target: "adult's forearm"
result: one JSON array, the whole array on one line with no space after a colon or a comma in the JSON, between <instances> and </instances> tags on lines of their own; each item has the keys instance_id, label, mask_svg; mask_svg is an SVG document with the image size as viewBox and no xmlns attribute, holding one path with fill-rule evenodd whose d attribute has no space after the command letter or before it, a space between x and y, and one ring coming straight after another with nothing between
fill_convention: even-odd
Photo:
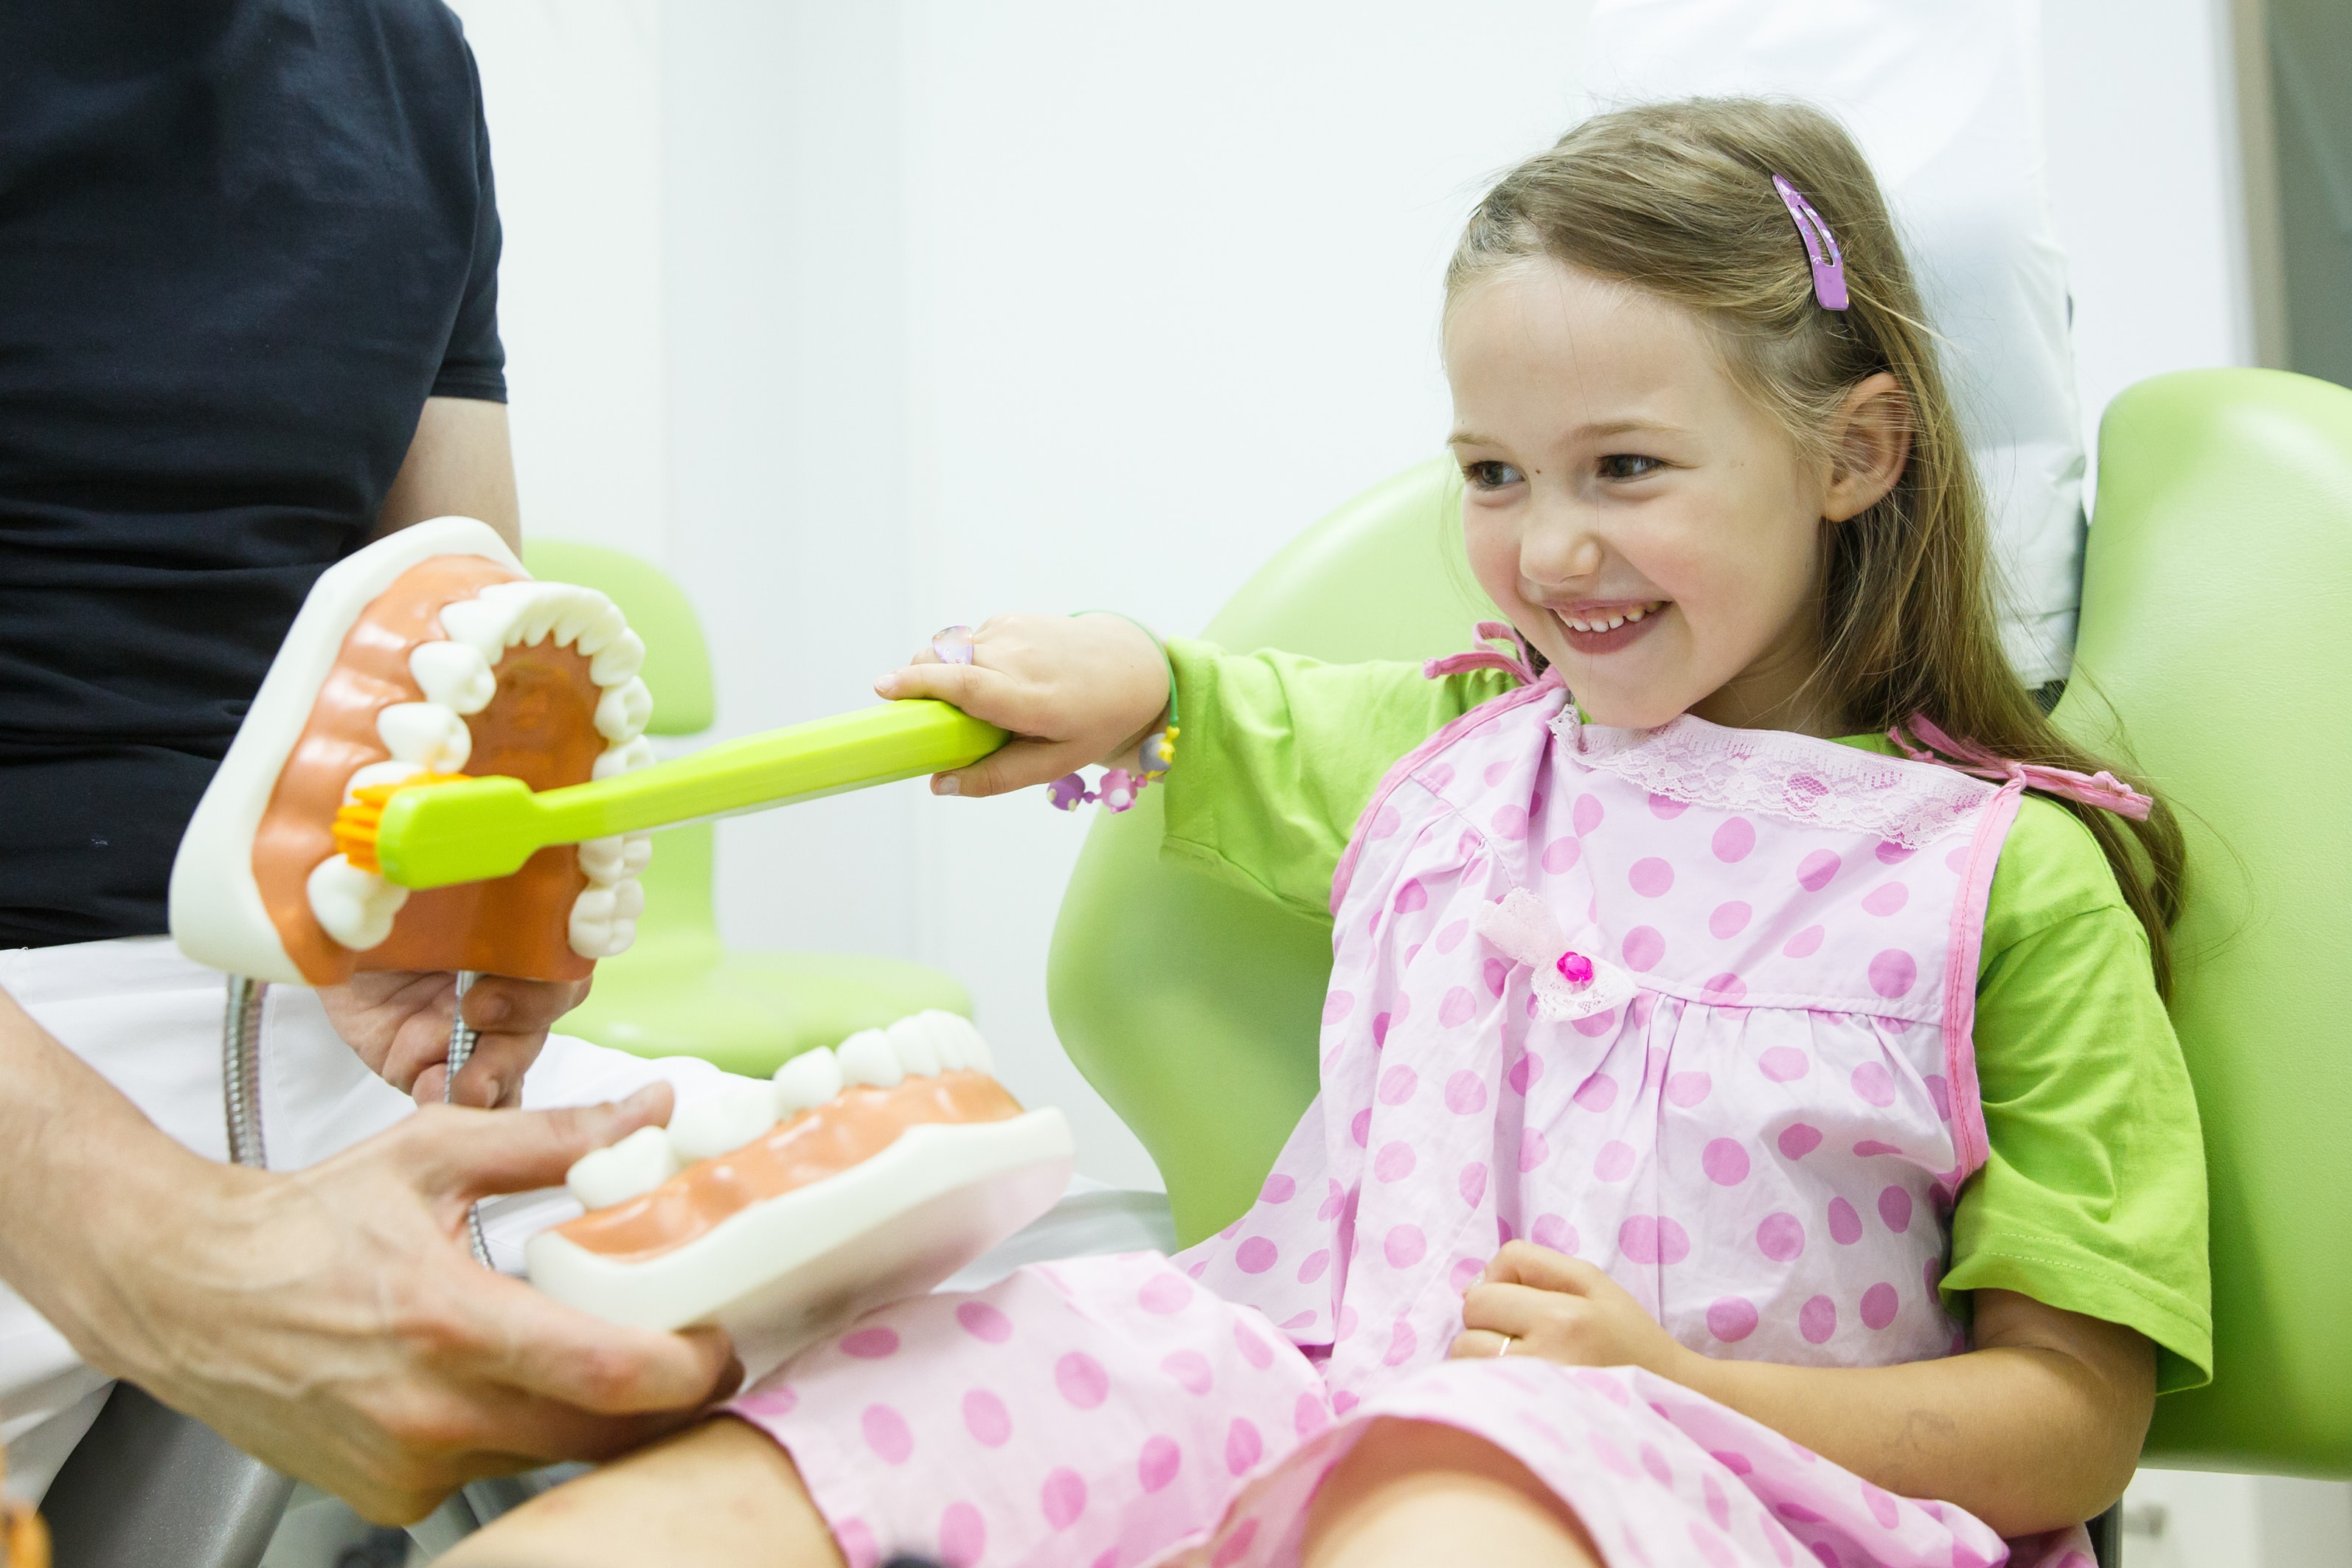
<instances>
[{"instance_id":1,"label":"adult's forearm","mask_svg":"<svg viewBox=\"0 0 2352 1568\"><path fill-rule=\"evenodd\" d=\"M521 533L507 408L503 404L450 396L427 398L409 448L380 510L373 535L378 538L417 522L446 515L469 516L487 522L512 546L520 547Z\"/></svg>"},{"instance_id":2,"label":"adult's forearm","mask_svg":"<svg viewBox=\"0 0 2352 1568\"><path fill-rule=\"evenodd\" d=\"M2073 1355L2041 1347L2000 1347L1938 1360L1873 1368L1815 1368L1693 1357L1679 1377L1685 1385L1765 1425L1894 1494L1945 1500L1969 1510L2004 1536L2031 1534L2088 1520L2111 1504L2129 1479L2146 1427L2147 1407Z\"/></svg>"},{"instance_id":3,"label":"adult's forearm","mask_svg":"<svg viewBox=\"0 0 2352 1568\"><path fill-rule=\"evenodd\" d=\"M87 1359L109 1371L121 1371L118 1294L111 1281L111 1259L126 1255L125 1241L153 1215L219 1176L219 1169L185 1150L152 1124L125 1096L46 1032L5 992L0 992L0 1174L6 1200L0 1207L0 1279L44 1314Z\"/></svg>"}]
</instances>

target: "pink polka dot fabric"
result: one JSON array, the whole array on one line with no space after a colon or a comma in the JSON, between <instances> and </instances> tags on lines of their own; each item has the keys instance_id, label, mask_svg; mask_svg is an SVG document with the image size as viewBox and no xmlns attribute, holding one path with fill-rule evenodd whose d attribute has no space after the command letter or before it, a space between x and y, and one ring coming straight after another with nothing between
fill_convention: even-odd
<instances>
[{"instance_id":1,"label":"pink polka dot fabric","mask_svg":"<svg viewBox=\"0 0 2352 1568\"><path fill-rule=\"evenodd\" d=\"M1643 734L1581 727L1550 679L1485 704L1400 763L1373 801L1337 878L1335 965L1322 1026L1322 1085L1247 1214L1188 1253L1036 1266L976 1296L901 1301L794 1359L730 1406L788 1447L856 1568L906 1549L957 1564L1293 1564L1314 1488L1375 1416L1398 1414L1461 1426L1516 1455L1575 1508L1612 1563L1912 1568L2000 1562L2011 1550L1958 1509L1892 1498L1725 1408L1641 1372L1447 1360L1465 1289L1500 1243L1519 1236L1602 1267L1684 1343L1712 1356L1827 1366L1883 1365L1949 1354L1966 1341L1937 1299L1954 1194L1984 1153L1969 1036L1983 889L1964 885L1971 834L1996 849L2008 820L1990 785L1803 737L1720 730L1688 718ZM1624 1006L1563 1024L1536 1018L1529 973L1475 934L1479 910L1521 887L1545 900L1575 948L1624 965L1639 987ZM2056 1564L2088 1542L2081 1531L2016 1547L2011 1561Z\"/></svg>"}]
</instances>

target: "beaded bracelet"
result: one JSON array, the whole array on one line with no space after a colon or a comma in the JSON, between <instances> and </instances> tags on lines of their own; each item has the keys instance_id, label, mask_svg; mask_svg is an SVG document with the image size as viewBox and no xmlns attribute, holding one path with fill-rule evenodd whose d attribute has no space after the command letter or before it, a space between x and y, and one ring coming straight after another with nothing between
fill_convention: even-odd
<instances>
[{"instance_id":1,"label":"beaded bracelet","mask_svg":"<svg viewBox=\"0 0 2352 1568\"><path fill-rule=\"evenodd\" d=\"M1172 665L1163 643L1148 626L1117 611L1075 612L1073 616L1099 613L1118 615L1150 637L1161 657L1168 681L1167 722L1147 734L1138 747L1135 768L1112 767L1101 773L1097 788L1089 790L1082 774L1075 770L1047 785L1048 802L1060 811L1073 811L1085 803L1098 803L1112 813L1130 810L1142 788L1164 776L1173 763L1173 746L1179 735L1177 692ZM971 664L974 657L971 627L957 625L944 629L932 638L932 651L942 662Z\"/></svg>"}]
</instances>

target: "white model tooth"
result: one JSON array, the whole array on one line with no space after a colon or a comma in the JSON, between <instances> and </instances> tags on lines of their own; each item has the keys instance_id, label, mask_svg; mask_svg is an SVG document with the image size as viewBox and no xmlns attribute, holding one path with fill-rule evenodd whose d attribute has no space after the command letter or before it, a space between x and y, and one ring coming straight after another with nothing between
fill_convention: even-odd
<instances>
[{"instance_id":1,"label":"white model tooth","mask_svg":"<svg viewBox=\"0 0 2352 1568\"><path fill-rule=\"evenodd\" d=\"M616 835L582 841L576 847L579 866L593 885L609 886L620 879L625 873L625 846L624 837Z\"/></svg>"},{"instance_id":2,"label":"white model tooth","mask_svg":"<svg viewBox=\"0 0 2352 1568\"><path fill-rule=\"evenodd\" d=\"M664 1128L643 1127L614 1143L583 1156L568 1171L565 1184L573 1198L591 1212L622 1203L656 1188L679 1171L680 1164Z\"/></svg>"},{"instance_id":3,"label":"white model tooth","mask_svg":"<svg viewBox=\"0 0 2352 1568\"><path fill-rule=\"evenodd\" d=\"M899 1019L886 1029L886 1035L905 1074L915 1077L937 1076L942 1069L940 1054L932 1042L929 1022L918 1015Z\"/></svg>"},{"instance_id":4,"label":"white model tooth","mask_svg":"<svg viewBox=\"0 0 2352 1568\"><path fill-rule=\"evenodd\" d=\"M403 784L425 770L415 764L394 760L363 765L347 779L344 804L355 803L362 789Z\"/></svg>"},{"instance_id":5,"label":"white model tooth","mask_svg":"<svg viewBox=\"0 0 2352 1568\"><path fill-rule=\"evenodd\" d=\"M855 1033L835 1048L845 1082L887 1089L899 1084L905 1074L884 1030L874 1028Z\"/></svg>"},{"instance_id":6,"label":"white model tooth","mask_svg":"<svg viewBox=\"0 0 2352 1568\"><path fill-rule=\"evenodd\" d=\"M939 1027L945 1031L952 1031L961 1043L967 1066L971 1069L993 1075L994 1068L992 1054L982 1035L970 1020L959 1015L942 1010L932 1010L924 1016L939 1020Z\"/></svg>"},{"instance_id":7,"label":"white model tooth","mask_svg":"<svg viewBox=\"0 0 2352 1568\"><path fill-rule=\"evenodd\" d=\"M470 754L471 735L463 719L453 710L438 702L407 702L388 705L377 713L377 733L394 759L438 773L460 773Z\"/></svg>"},{"instance_id":8,"label":"white model tooth","mask_svg":"<svg viewBox=\"0 0 2352 1568\"><path fill-rule=\"evenodd\" d=\"M961 1031L941 1024L936 1010L929 1010L914 1016L922 1026L933 1049L940 1058L942 1072L967 1069L972 1065Z\"/></svg>"},{"instance_id":9,"label":"white model tooth","mask_svg":"<svg viewBox=\"0 0 2352 1568\"><path fill-rule=\"evenodd\" d=\"M653 764L656 760L650 742L641 736L626 742L610 746L599 755L592 768L593 779L601 780Z\"/></svg>"},{"instance_id":10,"label":"white model tooth","mask_svg":"<svg viewBox=\"0 0 2352 1568\"><path fill-rule=\"evenodd\" d=\"M472 647L489 665L495 665L513 637L518 607L513 604L488 597L484 590L485 596L454 601L442 606L437 615L446 638Z\"/></svg>"},{"instance_id":11,"label":"white model tooth","mask_svg":"<svg viewBox=\"0 0 2352 1568\"><path fill-rule=\"evenodd\" d=\"M624 847L622 867L623 874L631 877L641 875L649 865L652 847L650 832L638 832L623 836Z\"/></svg>"},{"instance_id":12,"label":"white model tooth","mask_svg":"<svg viewBox=\"0 0 2352 1568\"><path fill-rule=\"evenodd\" d=\"M608 687L619 685L638 674L646 654L646 646L635 631L624 628L610 643L593 655L591 663L591 678L598 686Z\"/></svg>"},{"instance_id":13,"label":"white model tooth","mask_svg":"<svg viewBox=\"0 0 2352 1568\"><path fill-rule=\"evenodd\" d=\"M772 1089L779 1116L786 1117L824 1106L838 1096L844 1086L844 1072L834 1051L823 1047L804 1051L783 1063L773 1074Z\"/></svg>"},{"instance_id":14,"label":"white model tooth","mask_svg":"<svg viewBox=\"0 0 2352 1568\"><path fill-rule=\"evenodd\" d=\"M772 1087L768 1084L738 1082L713 1095L681 1106L672 1116L667 1131L670 1145L681 1161L691 1162L721 1155L753 1142L773 1126L777 1119Z\"/></svg>"},{"instance_id":15,"label":"white model tooth","mask_svg":"<svg viewBox=\"0 0 2352 1568\"><path fill-rule=\"evenodd\" d=\"M625 626L625 618L604 594L585 587L573 587L572 595L556 621L552 634L557 644L572 646L583 656L591 658L611 643Z\"/></svg>"},{"instance_id":16,"label":"white model tooth","mask_svg":"<svg viewBox=\"0 0 2352 1568\"><path fill-rule=\"evenodd\" d=\"M610 742L622 744L641 735L650 716L653 698L643 679L633 677L626 682L604 689L599 700L594 721L597 731Z\"/></svg>"},{"instance_id":17,"label":"white model tooth","mask_svg":"<svg viewBox=\"0 0 2352 1568\"><path fill-rule=\"evenodd\" d=\"M643 914L646 900L642 885L636 879L625 877L612 886L614 898L614 917L616 921L627 922L632 926Z\"/></svg>"},{"instance_id":18,"label":"white model tooth","mask_svg":"<svg viewBox=\"0 0 2352 1568\"><path fill-rule=\"evenodd\" d=\"M496 694L496 680L489 660L471 644L452 639L421 643L410 653L409 669L426 700L446 706L461 715L479 712Z\"/></svg>"},{"instance_id":19,"label":"white model tooth","mask_svg":"<svg viewBox=\"0 0 2352 1568\"><path fill-rule=\"evenodd\" d=\"M313 918L331 940L347 951L364 952L382 944L392 932L394 920L408 897L408 890L377 874L353 866L339 853L321 861L309 876L305 888Z\"/></svg>"},{"instance_id":20,"label":"white model tooth","mask_svg":"<svg viewBox=\"0 0 2352 1568\"><path fill-rule=\"evenodd\" d=\"M569 945L583 957L599 959L614 955L614 944L617 914L614 889L591 885L575 898L568 919Z\"/></svg>"}]
</instances>

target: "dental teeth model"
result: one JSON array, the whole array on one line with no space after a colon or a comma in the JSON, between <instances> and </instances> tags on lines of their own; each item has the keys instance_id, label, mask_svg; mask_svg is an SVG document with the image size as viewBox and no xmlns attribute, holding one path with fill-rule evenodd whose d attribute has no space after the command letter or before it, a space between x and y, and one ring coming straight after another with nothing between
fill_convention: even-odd
<instances>
[{"instance_id":1,"label":"dental teeth model","mask_svg":"<svg viewBox=\"0 0 2352 1568\"><path fill-rule=\"evenodd\" d=\"M753 1377L809 1341L878 1303L928 1289L1050 1207L1066 1185L1074 1154L1066 1121L1052 1108L1026 1112L992 1077L990 1050L967 1019L933 1010L792 1058L769 1085L740 1084L679 1109L667 1130L646 1128L575 1163L566 1184L588 1214L534 1237L526 1250L532 1284L558 1300L617 1322L667 1329L714 1321L727 1328Z\"/></svg>"},{"instance_id":2,"label":"dental teeth model","mask_svg":"<svg viewBox=\"0 0 2352 1568\"><path fill-rule=\"evenodd\" d=\"M447 517L398 531L329 569L313 587L182 842L170 885L172 930L184 952L213 967L261 980L329 985L363 970L475 970L543 980L578 980L633 942L650 839L643 833L541 850L512 877L413 892L384 879L373 856L374 826L390 794L465 776L509 774L541 791L649 765L649 692L638 674L646 648L608 598L588 588L534 581L487 524Z\"/></svg>"}]
</instances>

